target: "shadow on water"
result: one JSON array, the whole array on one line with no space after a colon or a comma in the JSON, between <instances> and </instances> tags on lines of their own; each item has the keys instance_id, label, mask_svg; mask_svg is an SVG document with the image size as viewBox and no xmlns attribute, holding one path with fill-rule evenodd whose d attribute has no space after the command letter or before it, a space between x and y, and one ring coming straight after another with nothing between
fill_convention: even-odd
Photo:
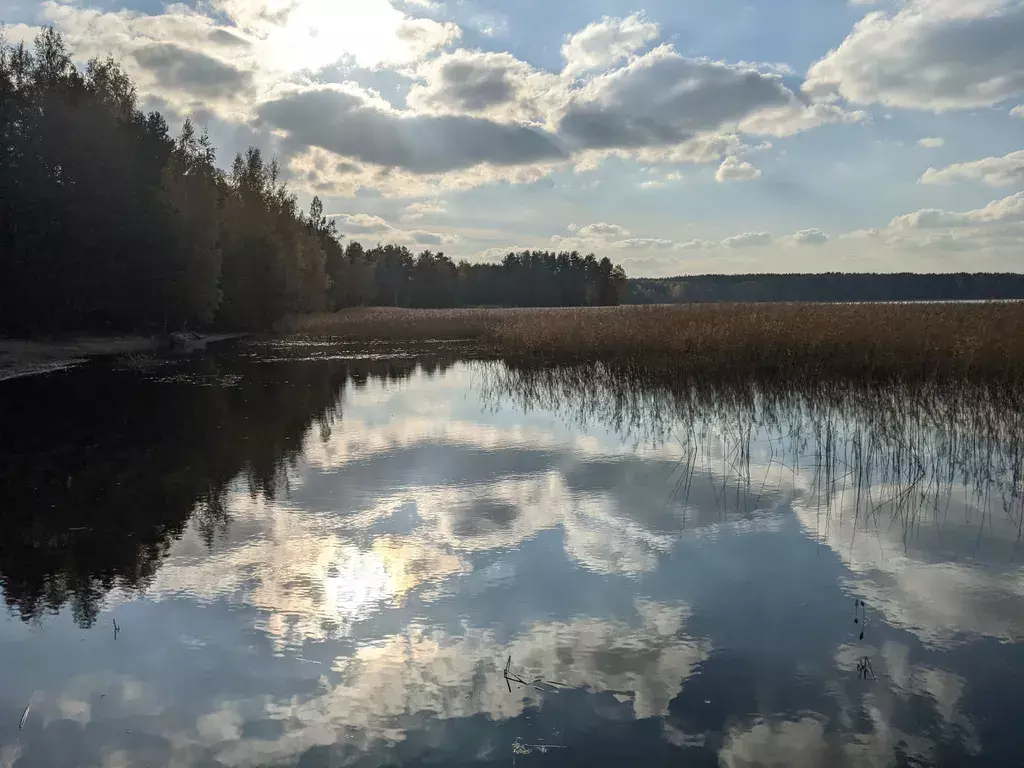
<instances>
[{"instance_id":1,"label":"shadow on water","mask_svg":"<svg viewBox=\"0 0 1024 768\"><path fill-rule=\"evenodd\" d=\"M314 354L275 356L251 345L238 354L203 357L168 367L160 359L126 360L112 367L99 365L62 373L5 382L0 393L0 432L5 438L0 460L0 583L8 606L27 621L57 611L70 602L75 621L85 628L93 625L104 596L114 587L130 592L145 590L173 542L192 519L209 544L230 522L226 493L240 483L252 497L272 499L288 489L288 470L301 455L308 439L329 439L332 424L340 417L345 387L362 388L371 380L399 381L418 371L443 373L450 360L412 355L398 359L322 359Z\"/></svg>"}]
</instances>

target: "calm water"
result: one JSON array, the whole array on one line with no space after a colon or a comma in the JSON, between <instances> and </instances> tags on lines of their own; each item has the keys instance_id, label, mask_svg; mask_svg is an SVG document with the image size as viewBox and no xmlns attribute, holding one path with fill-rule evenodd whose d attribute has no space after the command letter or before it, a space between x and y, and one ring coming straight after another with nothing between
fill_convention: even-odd
<instances>
[{"instance_id":1,"label":"calm water","mask_svg":"<svg viewBox=\"0 0 1024 768\"><path fill-rule=\"evenodd\" d=\"M0 622L0 765L34 766L723 765L1019 765L1024 758L1024 575L1020 546L1022 413L972 394L869 392L776 393L700 387L669 393L626 386L598 372L528 371L438 354L371 359L318 347L252 346L195 360L93 367L0 385L0 584L7 610Z\"/></svg>"}]
</instances>

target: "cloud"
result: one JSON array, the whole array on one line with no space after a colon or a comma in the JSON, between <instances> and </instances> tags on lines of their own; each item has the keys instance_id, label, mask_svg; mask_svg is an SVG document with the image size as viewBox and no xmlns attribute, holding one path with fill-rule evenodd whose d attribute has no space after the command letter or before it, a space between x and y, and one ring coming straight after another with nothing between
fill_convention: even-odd
<instances>
[{"instance_id":1,"label":"cloud","mask_svg":"<svg viewBox=\"0 0 1024 768\"><path fill-rule=\"evenodd\" d=\"M774 240L773 236L769 233L761 232L749 232L727 238L722 241L721 245L726 248L735 248L760 247L770 245Z\"/></svg>"},{"instance_id":2,"label":"cloud","mask_svg":"<svg viewBox=\"0 0 1024 768\"><path fill-rule=\"evenodd\" d=\"M433 232L422 230L402 230L394 227L381 217L368 214L341 214L330 215L336 222L341 233L357 239L361 236L380 243L413 246L432 246L454 244L461 242L461 237L454 234Z\"/></svg>"},{"instance_id":3,"label":"cloud","mask_svg":"<svg viewBox=\"0 0 1024 768\"><path fill-rule=\"evenodd\" d=\"M447 211L443 202L435 201L431 202L416 202L407 206L402 216L403 221L409 221L422 219L426 216L436 216L446 213Z\"/></svg>"},{"instance_id":4,"label":"cloud","mask_svg":"<svg viewBox=\"0 0 1024 768\"><path fill-rule=\"evenodd\" d=\"M633 59L624 67L596 77L575 93L558 123L558 133L581 148L641 149L647 147L667 147L687 142L702 133L717 132L764 108L787 105L794 97L778 76L710 60L683 57L669 45L662 45L649 53Z\"/></svg>"},{"instance_id":5,"label":"cloud","mask_svg":"<svg viewBox=\"0 0 1024 768\"><path fill-rule=\"evenodd\" d=\"M930 168L919 178L922 184L941 184L964 180L980 181L991 187L1024 185L1024 150L1019 150L1000 157L990 157L971 162L953 164L941 169Z\"/></svg>"},{"instance_id":6,"label":"cloud","mask_svg":"<svg viewBox=\"0 0 1024 768\"><path fill-rule=\"evenodd\" d=\"M332 214L331 218L335 220L340 230L346 234L374 234L393 231L392 227L381 217L368 214Z\"/></svg>"},{"instance_id":7,"label":"cloud","mask_svg":"<svg viewBox=\"0 0 1024 768\"><path fill-rule=\"evenodd\" d=\"M927 229L972 226L1004 222L1024 223L1024 191L1011 196L991 202L983 208L961 213L950 212L934 209L924 209L894 218L889 225L891 229Z\"/></svg>"},{"instance_id":8,"label":"cloud","mask_svg":"<svg viewBox=\"0 0 1024 768\"><path fill-rule=\"evenodd\" d=\"M599 222L578 228L573 225L569 226L570 231L574 231L580 237L622 237L631 234L628 230L618 225L603 222Z\"/></svg>"},{"instance_id":9,"label":"cloud","mask_svg":"<svg viewBox=\"0 0 1024 768\"><path fill-rule=\"evenodd\" d=\"M801 246L818 245L829 242L829 237L820 229L813 228L799 231L785 237L781 240L784 244Z\"/></svg>"},{"instance_id":10,"label":"cloud","mask_svg":"<svg viewBox=\"0 0 1024 768\"><path fill-rule=\"evenodd\" d=\"M408 64L450 44L461 36L461 30L456 24L412 17L396 8L387 0L359 0L357 13L353 4L324 0L211 0L211 8L258 37L265 66L284 71L316 70L347 58L364 67Z\"/></svg>"},{"instance_id":11,"label":"cloud","mask_svg":"<svg viewBox=\"0 0 1024 768\"><path fill-rule=\"evenodd\" d=\"M615 64L641 48L659 35L658 24L648 22L638 13L625 18L604 17L600 21L592 23L580 31L568 37L561 50L565 63L565 73L572 75Z\"/></svg>"},{"instance_id":12,"label":"cloud","mask_svg":"<svg viewBox=\"0 0 1024 768\"><path fill-rule=\"evenodd\" d=\"M711 250L719 245L715 242L697 239L696 239L679 244L679 249L684 251L701 250Z\"/></svg>"},{"instance_id":13,"label":"cloud","mask_svg":"<svg viewBox=\"0 0 1024 768\"><path fill-rule=\"evenodd\" d=\"M295 148L287 162L292 181L312 193L327 197L337 196L350 197L365 189L389 198L423 198L454 191L466 190L489 184L530 184L540 181L558 169L568 169L568 163L564 161L513 166L501 166L490 163L482 163L466 169L433 173L419 173L396 167L386 167L342 156L319 147Z\"/></svg>"},{"instance_id":14,"label":"cloud","mask_svg":"<svg viewBox=\"0 0 1024 768\"><path fill-rule=\"evenodd\" d=\"M258 117L274 129L286 132L290 141L298 147L317 146L339 155L380 166L398 168L414 173L429 174L469 168L479 164L516 165L562 159L567 156L555 138L543 130L517 125L500 124L483 118L463 116L408 116L373 102L367 94L338 86L322 86L283 95L260 106Z\"/></svg>"},{"instance_id":15,"label":"cloud","mask_svg":"<svg viewBox=\"0 0 1024 768\"><path fill-rule=\"evenodd\" d=\"M994 106L1024 91L1024 5L1014 0L910 0L895 12L873 11L862 19L840 46L810 67L804 89L820 99L839 96L851 102L939 111Z\"/></svg>"},{"instance_id":16,"label":"cloud","mask_svg":"<svg viewBox=\"0 0 1024 768\"><path fill-rule=\"evenodd\" d=\"M453 53L442 55L422 65L418 73L423 82L412 87L407 98L408 107L419 113L487 116L502 120L542 121L552 99L558 99L558 78L554 75L539 71L508 53L500 53L460 50Z\"/></svg>"},{"instance_id":17,"label":"cloud","mask_svg":"<svg viewBox=\"0 0 1024 768\"><path fill-rule=\"evenodd\" d=\"M945 139L934 137L927 137L921 139L917 142L918 146L925 148L942 148L945 144Z\"/></svg>"},{"instance_id":18,"label":"cloud","mask_svg":"<svg viewBox=\"0 0 1024 768\"><path fill-rule=\"evenodd\" d=\"M654 249L659 250L676 248L677 244L673 241L668 239L654 238L628 238L615 243L614 246L622 249Z\"/></svg>"},{"instance_id":19,"label":"cloud","mask_svg":"<svg viewBox=\"0 0 1024 768\"><path fill-rule=\"evenodd\" d=\"M744 181L756 179L761 176L761 171L748 162L742 160L735 156L730 156L723 161L716 174L716 180L721 183L731 181Z\"/></svg>"},{"instance_id":20,"label":"cloud","mask_svg":"<svg viewBox=\"0 0 1024 768\"><path fill-rule=\"evenodd\" d=\"M1010 110L1010 115L1013 116L1024 118L1024 105L1020 105Z\"/></svg>"},{"instance_id":21,"label":"cloud","mask_svg":"<svg viewBox=\"0 0 1024 768\"><path fill-rule=\"evenodd\" d=\"M135 50L134 57L139 66L151 72L159 86L187 92L198 96L221 98L240 93L251 93L253 88L253 72L240 70L231 65L200 52L189 50L173 43L152 43Z\"/></svg>"}]
</instances>

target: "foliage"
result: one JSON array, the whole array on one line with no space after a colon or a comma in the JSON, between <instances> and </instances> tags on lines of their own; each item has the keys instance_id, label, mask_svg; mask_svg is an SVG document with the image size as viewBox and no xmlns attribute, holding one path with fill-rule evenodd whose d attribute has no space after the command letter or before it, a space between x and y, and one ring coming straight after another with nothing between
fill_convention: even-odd
<instances>
[{"instance_id":1,"label":"foliage","mask_svg":"<svg viewBox=\"0 0 1024 768\"><path fill-rule=\"evenodd\" d=\"M228 173L218 170L209 138L187 119L175 139L160 113L139 111L133 82L113 59L93 59L80 71L60 34L47 28L31 47L0 44L0 328L15 333L87 329L169 329L198 324L262 330L288 315L372 304L417 307L443 307L461 304L615 304L624 286L624 274L609 261L572 254L537 253L510 254L503 266L457 265L442 254L426 251L416 257L402 245L379 245L367 251L356 242L344 246L320 199L314 199L308 216L298 210L296 198L282 181L279 166L254 147L235 158Z\"/></svg>"}]
</instances>

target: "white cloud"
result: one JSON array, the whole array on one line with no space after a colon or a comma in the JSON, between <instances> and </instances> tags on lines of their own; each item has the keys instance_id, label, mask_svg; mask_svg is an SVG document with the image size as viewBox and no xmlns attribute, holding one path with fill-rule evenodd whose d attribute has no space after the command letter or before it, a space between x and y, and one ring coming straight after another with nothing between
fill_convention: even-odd
<instances>
[{"instance_id":1,"label":"white cloud","mask_svg":"<svg viewBox=\"0 0 1024 768\"><path fill-rule=\"evenodd\" d=\"M822 99L838 95L854 103L934 110L964 109L996 105L1024 91L1024 6L1016 0L909 0L895 12L873 11L863 18L841 45L809 68L805 91Z\"/></svg>"},{"instance_id":2,"label":"white cloud","mask_svg":"<svg viewBox=\"0 0 1024 768\"><path fill-rule=\"evenodd\" d=\"M457 234L432 232L424 230L403 230L394 227L381 217L368 214L331 214L337 224L340 232L355 239L366 239L375 243L403 245L412 247L421 246L427 247L456 244L462 241Z\"/></svg>"},{"instance_id":3,"label":"white cloud","mask_svg":"<svg viewBox=\"0 0 1024 768\"><path fill-rule=\"evenodd\" d=\"M920 182L924 184L940 184L963 180L981 181L991 187L1024 185L1024 150L1019 150L1000 157L990 157L971 162L953 164L941 169L930 168L922 175Z\"/></svg>"},{"instance_id":4,"label":"white cloud","mask_svg":"<svg viewBox=\"0 0 1024 768\"><path fill-rule=\"evenodd\" d=\"M569 226L570 231L574 231L578 237L623 237L631 234L628 230L618 225L601 222L596 223L577 228L572 225Z\"/></svg>"},{"instance_id":5,"label":"white cloud","mask_svg":"<svg viewBox=\"0 0 1024 768\"><path fill-rule=\"evenodd\" d=\"M799 231L782 238L780 241L787 245L807 246L814 245L820 245L828 242L830 237L821 230L816 228L812 228Z\"/></svg>"},{"instance_id":6,"label":"white cloud","mask_svg":"<svg viewBox=\"0 0 1024 768\"><path fill-rule=\"evenodd\" d=\"M407 206L402 216L403 221L409 221L418 220L428 216L435 216L445 214L447 210L443 202L437 201L430 201L428 202L415 202Z\"/></svg>"},{"instance_id":7,"label":"white cloud","mask_svg":"<svg viewBox=\"0 0 1024 768\"><path fill-rule=\"evenodd\" d=\"M937 137L928 137L920 139L917 143L918 145L924 148L942 148L945 144L945 140Z\"/></svg>"},{"instance_id":8,"label":"white cloud","mask_svg":"<svg viewBox=\"0 0 1024 768\"><path fill-rule=\"evenodd\" d=\"M456 24L411 17L384 0L213 0L211 6L260 38L267 64L275 68L292 71L321 68L347 57L365 67L410 63L457 40L462 33Z\"/></svg>"},{"instance_id":9,"label":"white cloud","mask_svg":"<svg viewBox=\"0 0 1024 768\"><path fill-rule=\"evenodd\" d=\"M760 247L770 245L774 240L773 236L769 233L761 232L748 232L724 239L720 244L726 248L735 248Z\"/></svg>"},{"instance_id":10,"label":"white cloud","mask_svg":"<svg viewBox=\"0 0 1024 768\"><path fill-rule=\"evenodd\" d=\"M589 25L582 30L568 37L561 50L565 64L565 74L572 75L615 64L641 48L659 35L659 25L646 21L639 13L625 18L606 17Z\"/></svg>"},{"instance_id":11,"label":"white cloud","mask_svg":"<svg viewBox=\"0 0 1024 768\"><path fill-rule=\"evenodd\" d=\"M730 156L723 161L716 174L716 179L719 183L730 181L744 181L756 179L761 176L761 171L748 162L742 160L735 156Z\"/></svg>"},{"instance_id":12,"label":"white cloud","mask_svg":"<svg viewBox=\"0 0 1024 768\"><path fill-rule=\"evenodd\" d=\"M693 250L709 250L718 246L718 243L710 241L695 239L690 241L684 242L679 245L679 249L684 251Z\"/></svg>"},{"instance_id":13,"label":"white cloud","mask_svg":"<svg viewBox=\"0 0 1024 768\"><path fill-rule=\"evenodd\" d=\"M927 229L971 226L1006 222L1024 224L1024 191L1011 196L991 202L983 208L961 213L951 212L933 209L925 209L893 218L889 226L895 229Z\"/></svg>"}]
</instances>

